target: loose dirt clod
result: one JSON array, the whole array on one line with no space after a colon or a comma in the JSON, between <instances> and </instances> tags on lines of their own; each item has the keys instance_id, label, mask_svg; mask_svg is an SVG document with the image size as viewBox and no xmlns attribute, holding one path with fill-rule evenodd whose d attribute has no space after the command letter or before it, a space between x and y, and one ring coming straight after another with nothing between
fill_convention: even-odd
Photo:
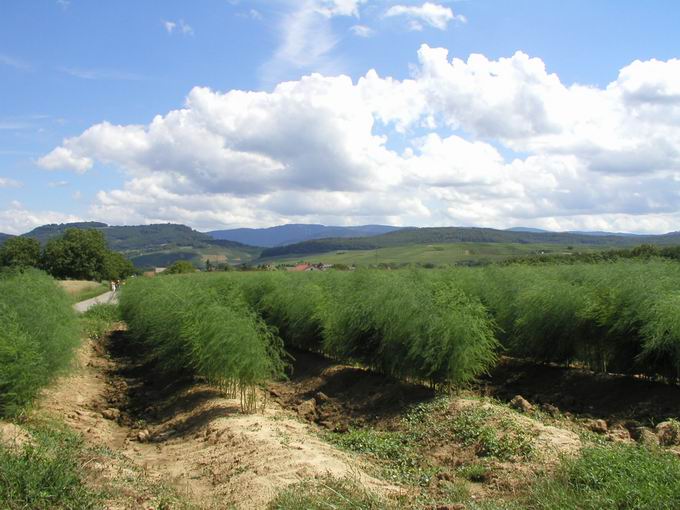
<instances>
[{"instance_id":1,"label":"loose dirt clod","mask_svg":"<svg viewBox=\"0 0 680 510\"><path fill-rule=\"evenodd\" d=\"M528 413L532 411L533 407L525 398L520 395L516 395L510 402L510 406L514 409L524 413Z\"/></svg>"}]
</instances>

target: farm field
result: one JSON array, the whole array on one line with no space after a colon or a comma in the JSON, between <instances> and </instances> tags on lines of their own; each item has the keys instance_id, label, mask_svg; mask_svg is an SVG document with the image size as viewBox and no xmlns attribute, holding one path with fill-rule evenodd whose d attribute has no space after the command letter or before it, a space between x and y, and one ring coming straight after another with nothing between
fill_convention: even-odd
<instances>
[{"instance_id":1,"label":"farm field","mask_svg":"<svg viewBox=\"0 0 680 510\"><path fill-rule=\"evenodd\" d=\"M96 282L84 280L64 280L59 281L59 285L72 299L75 302L83 301L108 291L110 286L105 282Z\"/></svg>"},{"instance_id":2,"label":"farm field","mask_svg":"<svg viewBox=\"0 0 680 510\"><path fill-rule=\"evenodd\" d=\"M368 250L344 250L311 254L284 256L271 259L263 258L257 262L272 262L286 264L293 264L304 261L314 263L343 264L347 265L368 266L381 264L423 264L446 265L465 263L472 265L492 263L510 258L542 254L568 254L573 252L564 245L545 244L496 243L466 243L412 244ZM604 247L587 247L579 246L578 251L583 253L601 251Z\"/></svg>"},{"instance_id":3,"label":"farm field","mask_svg":"<svg viewBox=\"0 0 680 510\"><path fill-rule=\"evenodd\" d=\"M590 264L431 269L331 271L322 273L234 272L134 278L120 291L120 305L98 305L79 317L80 328L70 329L71 353L77 348L77 364L67 373L68 360L29 394L33 404L17 407L0 422L0 474L13 485L0 484L0 494L15 505L35 508L144 507L159 508L349 508L564 509L675 508L680 502L680 389L677 384L680 361L680 338L674 306L680 273L676 262L653 259ZM61 477L56 481L26 467L39 461L46 474L56 457ZM36 271L29 276L67 299L52 280ZM48 504L50 491L60 491L59 506ZM1 366L26 372L5 356ZM73 327L71 308L59 313ZM28 488L46 484L47 492Z\"/></svg>"}]
</instances>

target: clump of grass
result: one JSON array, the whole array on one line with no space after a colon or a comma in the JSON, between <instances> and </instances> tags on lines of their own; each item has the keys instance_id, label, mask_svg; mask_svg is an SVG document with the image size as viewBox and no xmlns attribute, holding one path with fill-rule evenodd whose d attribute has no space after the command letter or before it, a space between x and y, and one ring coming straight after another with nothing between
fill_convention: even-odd
<instances>
[{"instance_id":1,"label":"clump of grass","mask_svg":"<svg viewBox=\"0 0 680 510\"><path fill-rule=\"evenodd\" d=\"M488 477L490 473L490 469L487 465L480 463L475 463L464 465L458 468L458 472L461 476L470 481L475 482L481 482L485 481Z\"/></svg>"},{"instance_id":2,"label":"clump of grass","mask_svg":"<svg viewBox=\"0 0 680 510\"><path fill-rule=\"evenodd\" d=\"M248 305L240 289L233 280L212 278L201 275L172 275L164 278L138 279L128 284L121 293L120 304L122 315L128 324L131 334L156 358L159 368L167 373L189 372L205 378L234 395L240 395L243 409L250 412L257 407L257 386L272 378L281 376L283 369L283 355L280 341Z\"/></svg>"},{"instance_id":3,"label":"clump of grass","mask_svg":"<svg viewBox=\"0 0 680 510\"><path fill-rule=\"evenodd\" d=\"M0 276L0 415L14 416L22 412L40 390L70 366L74 352L80 341L79 326L69 298L50 276L36 270L27 270L22 272L4 273Z\"/></svg>"},{"instance_id":4,"label":"clump of grass","mask_svg":"<svg viewBox=\"0 0 680 510\"><path fill-rule=\"evenodd\" d=\"M89 309L80 316L81 323L84 334L89 339L98 340L104 337L111 329L115 323L122 320L118 305L112 304L96 304Z\"/></svg>"},{"instance_id":5,"label":"clump of grass","mask_svg":"<svg viewBox=\"0 0 680 510\"><path fill-rule=\"evenodd\" d=\"M534 452L534 446L533 435L514 421L509 413L502 410L497 410L491 407L475 407L459 410L450 421L450 428L453 436L465 446L474 448L478 456L495 458L501 460L511 460L515 458L530 458Z\"/></svg>"},{"instance_id":6,"label":"clump of grass","mask_svg":"<svg viewBox=\"0 0 680 510\"><path fill-rule=\"evenodd\" d=\"M269 510L326 510L330 509L341 510L395 510L401 507L394 503L382 498L366 489L357 481L351 478L334 478L329 475L321 479L311 480L305 480L289 487L280 493L268 506Z\"/></svg>"},{"instance_id":7,"label":"clump of grass","mask_svg":"<svg viewBox=\"0 0 680 510\"><path fill-rule=\"evenodd\" d=\"M558 472L554 476L536 484L525 502L525 508L540 510L564 510L576 508L584 510L617 510L622 509L647 510L670 510L680 508L680 460L672 454L659 450L651 450L640 446L617 445L587 448L578 459L565 459Z\"/></svg>"},{"instance_id":8,"label":"clump of grass","mask_svg":"<svg viewBox=\"0 0 680 510\"><path fill-rule=\"evenodd\" d=\"M84 481L82 468L84 448L81 440L77 435L62 428L51 426L30 427L31 439L22 446L9 448L0 444L0 499L3 508L11 510L85 509L96 508L100 496L87 487Z\"/></svg>"}]
</instances>

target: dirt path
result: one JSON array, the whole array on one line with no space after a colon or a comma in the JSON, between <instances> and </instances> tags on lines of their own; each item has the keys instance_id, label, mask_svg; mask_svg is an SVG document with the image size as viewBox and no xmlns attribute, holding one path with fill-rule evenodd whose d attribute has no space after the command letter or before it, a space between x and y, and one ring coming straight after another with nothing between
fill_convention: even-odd
<instances>
[{"instance_id":1,"label":"dirt path","mask_svg":"<svg viewBox=\"0 0 680 510\"><path fill-rule=\"evenodd\" d=\"M148 378L149 371L129 350L128 338L123 330L113 333L107 344L86 342L79 353L80 367L74 374L61 380L55 387L45 392L40 405L42 410L64 419L67 424L84 436L89 443L107 447L143 469L150 479L167 482L200 508L232 508L249 509L262 508L283 488L302 479L330 474L337 477L352 476L379 492L393 490L387 484L365 474L355 459L320 440L313 425L305 424L277 403L271 401L264 412L250 415L241 414L239 400L225 398L214 388L189 381L157 381Z\"/></svg>"},{"instance_id":2,"label":"dirt path","mask_svg":"<svg viewBox=\"0 0 680 510\"><path fill-rule=\"evenodd\" d=\"M74 309L79 312L84 312L93 306L97 304L116 304L118 301L118 294L112 291L110 291L102 294L93 298L74 304Z\"/></svg>"}]
</instances>

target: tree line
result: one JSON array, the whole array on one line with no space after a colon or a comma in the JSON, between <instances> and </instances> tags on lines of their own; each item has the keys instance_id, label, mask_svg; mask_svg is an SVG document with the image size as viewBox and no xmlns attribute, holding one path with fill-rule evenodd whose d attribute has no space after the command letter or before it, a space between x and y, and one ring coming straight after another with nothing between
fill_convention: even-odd
<instances>
[{"instance_id":1,"label":"tree line","mask_svg":"<svg viewBox=\"0 0 680 510\"><path fill-rule=\"evenodd\" d=\"M97 281L123 279L137 272L132 263L122 254L110 250L102 232L98 230L70 228L66 230L62 236L51 239L42 246L38 240L28 237L17 236L7 239L0 247L0 267L28 268L32 267L44 270L55 278L63 278Z\"/></svg>"}]
</instances>

